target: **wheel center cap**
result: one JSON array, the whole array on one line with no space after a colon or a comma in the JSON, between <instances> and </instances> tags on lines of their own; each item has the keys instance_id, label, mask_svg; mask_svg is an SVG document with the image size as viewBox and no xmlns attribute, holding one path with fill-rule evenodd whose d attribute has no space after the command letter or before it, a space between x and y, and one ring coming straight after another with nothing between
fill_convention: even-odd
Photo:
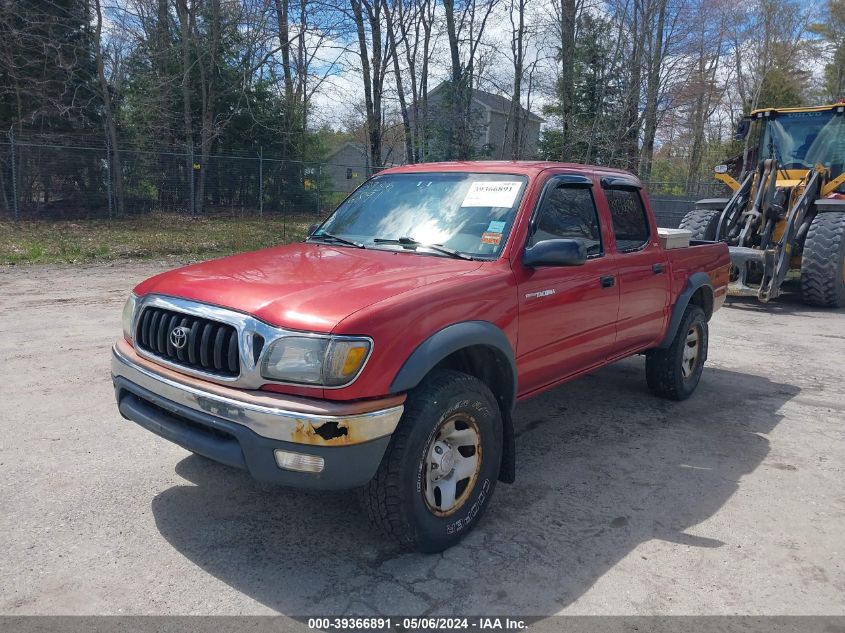
<instances>
[{"instance_id":1,"label":"wheel center cap","mask_svg":"<svg viewBox=\"0 0 845 633\"><path fill-rule=\"evenodd\" d=\"M439 441L435 443L432 452L432 473L435 481L439 480L449 475L455 467L455 457L453 449L445 442Z\"/></svg>"}]
</instances>

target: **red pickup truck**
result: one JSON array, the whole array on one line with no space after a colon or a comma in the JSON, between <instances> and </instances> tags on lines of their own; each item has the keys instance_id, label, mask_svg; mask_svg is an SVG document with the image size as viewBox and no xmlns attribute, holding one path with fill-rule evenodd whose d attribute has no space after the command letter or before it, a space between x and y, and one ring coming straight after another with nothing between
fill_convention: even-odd
<instances>
[{"instance_id":1,"label":"red pickup truck","mask_svg":"<svg viewBox=\"0 0 845 633\"><path fill-rule=\"evenodd\" d=\"M708 348L708 320L725 299L731 265L727 245L696 241L682 248L665 249L639 181L628 173L599 167L545 162L465 162L415 165L386 170L357 188L305 241L183 267L145 280L135 288L124 309L124 337L113 347L112 374L120 414L195 453L248 471L255 479L306 488L357 489L371 521L399 543L425 551L439 551L455 543L477 523L499 480L511 483L515 478L514 403L619 359L644 352L647 383L656 394L673 399L688 398L699 381Z\"/></svg>"}]
</instances>

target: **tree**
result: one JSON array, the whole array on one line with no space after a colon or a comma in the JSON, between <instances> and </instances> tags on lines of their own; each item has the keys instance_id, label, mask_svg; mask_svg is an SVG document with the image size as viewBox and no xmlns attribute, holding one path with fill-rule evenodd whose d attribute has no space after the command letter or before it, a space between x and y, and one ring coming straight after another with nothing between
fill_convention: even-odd
<instances>
[{"instance_id":1,"label":"tree","mask_svg":"<svg viewBox=\"0 0 845 633\"><path fill-rule=\"evenodd\" d=\"M59 133L96 126L99 121L96 94L96 69L87 0L38 0L22 3L6 1L0 5L0 69L3 80L0 84L0 121L5 132L13 125L20 135L26 130Z\"/></svg>"},{"instance_id":2,"label":"tree","mask_svg":"<svg viewBox=\"0 0 845 633\"><path fill-rule=\"evenodd\" d=\"M408 114L411 136L411 153L408 157L409 162L419 162L426 157L430 135L428 129L428 76L433 53L432 40L436 6L435 0L397 0L393 5L394 30L398 30L397 49L403 50L406 72L411 94L411 103ZM397 92L401 94L404 90L405 82L403 78L401 88L397 77ZM406 137L409 130L405 129Z\"/></svg>"},{"instance_id":3,"label":"tree","mask_svg":"<svg viewBox=\"0 0 845 633\"><path fill-rule=\"evenodd\" d=\"M731 17L735 26L732 38L737 90L746 111L762 107L783 107L784 90L789 89L788 100L794 105L803 100L808 87L807 75L800 70L801 57L807 50L806 36L808 32L810 12L808 8L795 0L756 0L748 12L736 11Z\"/></svg>"},{"instance_id":4,"label":"tree","mask_svg":"<svg viewBox=\"0 0 845 633\"><path fill-rule=\"evenodd\" d=\"M576 26L580 9L578 0L560 0L559 4L555 5L559 10L557 15L560 35L559 59L561 64L559 77L557 83L557 94L559 101L558 112L561 120L560 139L560 159L564 161L570 159L573 121L575 106L575 75L576 53Z\"/></svg>"},{"instance_id":5,"label":"tree","mask_svg":"<svg viewBox=\"0 0 845 633\"><path fill-rule=\"evenodd\" d=\"M826 18L823 22L814 23L811 27L811 31L821 36L823 41L822 51L830 61L825 65L824 86L826 100L833 103L845 97L845 0L827 0L823 13Z\"/></svg>"},{"instance_id":6,"label":"tree","mask_svg":"<svg viewBox=\"0 0 845 633\"><path fill-rule=\"evenodd\" d=\"M508 11L511 27L511 50L513 65L513 88L511 92L511 105L508 122L511 128L510 135L510 143L511 147L510 158L516 160L523 158L524 149L523 120L525 116L521 103L522 97L522 83L524 79L525 71L526 42L529 36L526 23L526 10L529 0L509 0ZM502 152L502 158L506 157Z\"/></svg>"},{"instance_id":7,"label":"tree","mask_svg":"<svg viewBox=\"0 0 845 633\"><path fill-rule=\"evenodd\" d=\"M697 18L714 7L708 2L702 2L693 14L692 21L698 27L691 32L689 54L690 65L687 69L687 81L682 88L682 94L676 99L688 115L689 124L689 144L688 165L686 177L686 190L691 193L696 192L700 183L700 173L706 142L705 136L707 123L713 115L725 90L719 78L720 67L724 57L723 45L728 26L726 21L712 23Z\"/></svg>"},{"instance_id":8,"label":"tree","mask_svg":"<svg viewBox=\"0 0 845 633\"><path fill-rule=\"evenodd\" d=\"M58 190L85 192L101 203L110 184L119 215L141 198L155 196L155 206L200 213L226 200L256 198L257 176L249 170L221 171L223 155L262 156L264 200L312 202L304 181L315 182L312 163L326 152L320 125L345 126L343 108L360 106L360 112L347 127L362 133L370 166L388 162L481 157L524 158L524 111L541 91L547 120L540 147L544 157L628 168L648 182L658 173L681 181L674 189L695 191L716 153L729 150L729 134L737 119L754 107L796 105L841 98L845 89L845 0L827 0L824 21L799 0L754 0L747 6L724 0L556 0L550 4L523 0L321 0L34 0L27 2L0 1L0 132L65 144L83 142L110 149L105 162L96 154L67 166L46 152L16 152L23 167L12 184L9 157L0 158L0 209L10 209L11 184L37 205L50 205ZM511 98L506 129L479 150L479 134L485 125L473 103L473 91L481 88ZM444 80L437 110L429 106L430 85ZM347 77L361 78L350 89Z\"/></svg>"},{"instance_id":9,"label":"tree","mask_svg":"<svg viewBox=\"0 0 845 633\"><path fill-rule=\"evenodd\" d=\"M394 0L391 6L386 0L382 0L384 14L386 19L387 40L389 47L389 57L392 61L397 96L399 104L404 136L405 157L406 163L415 163L414 140L410 114L407 102L403 76L400 66L400 58L398 49L396 31L401 29L399 23L403 16L401 0Z\"/></svg>"},{"instance_id":10,"label":"tree","mask_svg":"<svg viewBox=\"0 0 845 633\"><path fill-rule=\"evenodd\" d=\"M449 95L447 101L450 111L448 123L449 131L446 159L467 159L472 156L474 149L474 131L471 122L473 117L471 111L472 91L476 86L476 66L478 62L479 50L489 19L498 0L461 0L461 5L452 0L444 0L443 4L450 55L450 80L448 84ZM461 42L467 42L462 52Z\"/></svg>"},{"instance_id":11,"label":"tree","mask_svg":"<svg viewBox=\"0 0 845 633\"><path fill-rule=\"evenodd\" d=\"M117 128L111 91L111 87L106 76L105 65L105 55L103 37L103 12L100 0L94 0L95 20L95 32L94 43L95 49L96 69L102 103L102 109L108 141L109 160L111 167L110 173L114 184L117 215L121 216L125 215L125 205L122 164L118 142Z\"/></svg>"},{"instance_id":12,"label":"tree","mask_svg":"<svg viewBox=\"0 0 845 633\"><path fill-rule=\"evenodd\" d=\"M651 166L659 114L658 109L663 85L664 65L670 42L672 29L667 26L668 0L655 0L647 3L644 17L647 27L645 61L646 84L645 89L645 105L643 115L643 137L638 170L640 178L646 181L650 178Z\"/></svg>"},{"instance_id":13,"label":"tree","mask_svg":"<svg viewBox=\"0 0 845 633\"><path fill-rule=\"evenodd\" d=\"M30 135L64 144L90 136L94 130L102 130L99 91L89 8L87 0L38 0L22 3L7 1L0 3L0 129L4 135L13 131L19 141ZM67 179L96 199L105 201L101 168L94 154L68 164L54 153L32 152L25 160L19 153L16 182L11 183L12 173L0 165L0 203L6 211L10 208L11 189L17 189L19 198L31 200L45 206L52 201L54 175L60 171L67 175Z\"/></svg>"},{"instance_id":14,"label":"tree","mask_svg":"<svg viewBox=\"0 0 845 633\"><path fill-rule=\"evenodd\" d=\"M350 0L350 3L358 40L362 76L364 87L369 160L371 167L380 167L382 163L382 96L384 88L384 78L390 47L385 47L382 38L383 5L381 0Z\"/></svg>"},{"instance_id":15,"label":"tree","mask_svg":"<svg viewBox=\"0 0 845 633\"><path fill-rule=\"evenodd\" d=\"M562 128L546 131L541 140L541 154L550 159L617 166L622 146L622 131L624 124L624 92L626 88L622 63L625 42L621 38L622 22L585 11L578 15L577 34L572 72L572 105L565 134ZM560 117L564 116L563 104L559 102L543 109L548 116Z\"/></svg>"},{"instance_id":16,"label":"tree","mask_svg":"<svg viewBox=\"0 0 845 633\"><path fill-rule=\"evenodd\" d=\"M187 151L186 156L185 173L189 183L188 209L191 214L195 213L194 166L194 146L192 92L192 61L191 48L195 19L195 3L191 0L175 0L180 29L181 77L183 123L184 127L183 132Z\"/></svg>"}]
</instances>

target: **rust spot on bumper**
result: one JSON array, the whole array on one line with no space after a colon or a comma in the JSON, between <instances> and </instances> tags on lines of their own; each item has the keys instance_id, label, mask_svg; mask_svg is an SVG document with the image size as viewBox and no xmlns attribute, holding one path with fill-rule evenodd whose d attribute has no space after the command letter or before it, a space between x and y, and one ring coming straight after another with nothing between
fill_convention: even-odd
<instances>
[{"instance_id":1,"label":"rust spot on bumper","mask_svg":"<svg viewBox=\"0 0 845 633\"><path fill-rule=\"evenodd\" d=\"M354 425L350 425L345 421L328 421L322 424L317 424L309 420L299 420L292 432L290 440L297 443L328 446L340 446L361 443L373 438L365 437L359 437Z\"/></svg>"}]
</instances>

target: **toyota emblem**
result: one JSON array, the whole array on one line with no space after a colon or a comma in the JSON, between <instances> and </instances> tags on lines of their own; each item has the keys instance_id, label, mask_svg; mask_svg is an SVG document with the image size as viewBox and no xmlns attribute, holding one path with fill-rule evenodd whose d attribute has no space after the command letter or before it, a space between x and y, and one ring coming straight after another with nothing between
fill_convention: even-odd
<instances>
[{"instance_id":1,"label":"toyota emblem","mask_svg":"<svg viewBox=\"0 0 845 633\"><path fill-rule=\"evenodd\" d=\"M180 326L175 328L171 331L169 339L174 348L181 349L186 345L190 331L190 329L184 326Z\"/></svg>"}]
</instances>

